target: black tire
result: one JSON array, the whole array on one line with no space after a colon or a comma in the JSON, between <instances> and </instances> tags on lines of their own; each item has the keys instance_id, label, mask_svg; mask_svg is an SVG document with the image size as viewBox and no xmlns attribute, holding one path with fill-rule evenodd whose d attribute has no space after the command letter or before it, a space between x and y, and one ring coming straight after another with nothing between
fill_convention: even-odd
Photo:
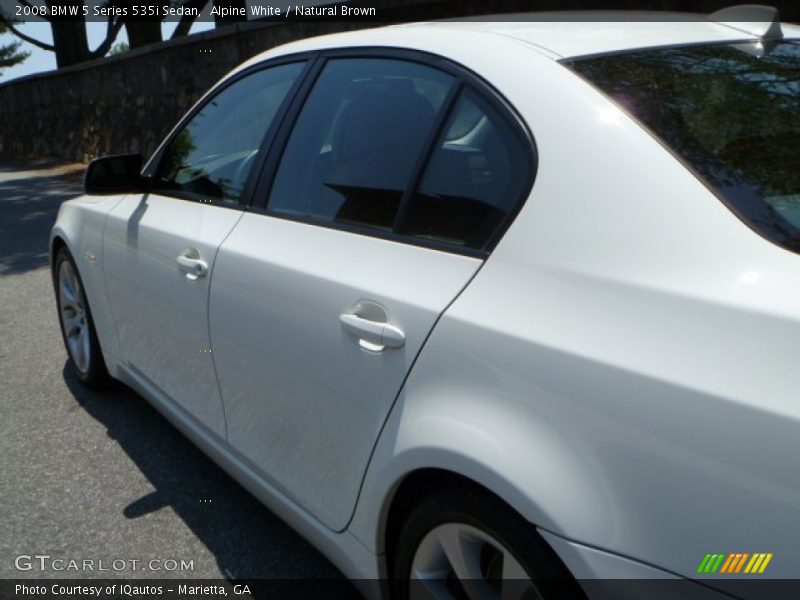
<instances>
[{"instance_id":1,"label":"black tire","mask_svg":"<svg viewBox=\"0 0 800 600\"><path fill-rule=\"evenodd\" d=\"M68 355L68 361L72 371L81 383L86 387L93 390L99 390L105 388L109 381L109 377L98 339L93 319L78 268L69 250L65 247L61 247L57 252L53 264L53 278L57 309L57 314L63 342ZM73 270L78 283L80 300L85 308L85 323L89 336L88 367L81 371L71 353L62 316L62 305L59 293L59 275L62 266L65 262L69 264Z\"/></svg>"},{"instance_id":2,"label":"black tire","mask_svg":"<svg viewBox=\"0 0 800 600\"><path fill-rule=\"evenodd\" d=\"M532 525L506 504L496 497L468 484L464 484L433 492L412 509L399 532L394 549L390 582L393 600L426 597L419 582L412 584L410 578L414 558L418 548L426 535L438 526L449 523L465 524L481 530L503 545L523 568L545 600L560 599L586 599L585 594L562 562ZM459 598L459 583L452 591L454 597Z\"/></svg>"}]
</instances>

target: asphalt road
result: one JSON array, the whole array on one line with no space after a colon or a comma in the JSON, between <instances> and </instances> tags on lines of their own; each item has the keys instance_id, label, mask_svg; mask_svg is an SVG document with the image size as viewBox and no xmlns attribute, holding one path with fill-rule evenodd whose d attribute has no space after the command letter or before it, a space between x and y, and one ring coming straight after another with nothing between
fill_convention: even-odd
<instances>
[{"instance_id":1,"label":"asphalt road","mask_svg":"<svg viewBox=\"0 0 800 600\"><path fill-rule=\"evenodd\" d=\"M108 577L109 573L41 570L18 571L15 566L15 556L43 554L56 558L111 562L121 558L129 563L124 570L111 572L113 577L250 578L337 579L343 577L327 560L201 453L139 396L120 384L99 395L83 389L66 367L66 354L60 338L48 266L47 239L60 203L81 193L81 166L23 169L0 165L0 578L39 577ZM193 570L159 571L130 565L130 560L193 561Z\"/></svg>"}]
</instances>

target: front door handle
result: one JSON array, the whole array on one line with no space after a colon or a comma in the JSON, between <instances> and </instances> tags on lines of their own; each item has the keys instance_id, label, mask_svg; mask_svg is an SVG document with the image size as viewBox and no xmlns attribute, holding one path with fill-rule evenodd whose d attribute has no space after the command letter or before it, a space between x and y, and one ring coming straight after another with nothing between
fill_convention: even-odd
<instances>
[{"instance_id":1,"label":"front door handle","mask_svg":"<svg viewBox=\"0 0 800 600\"><path fill-rule=\"evenodd\" d=\"M208 264L200 258L198 249L193 248L188 248L176 257L176 262L180 271L184 273L187 279L196 280L207 275L208 271Z\"/></svg>"},{"instance_id":2,"label":"front door handle","mask_svg":"<svg viewBox=\"0 0 800 600\"><path fill-rule=\"evenodd\" d=\"M381 322L368 319L361 317L355 314L345 313L340 316L340 321L343 327L357 337L363 342L367 342L367 345L361 344L364 348L376 351L381 351L384 347L393 348L401 348L405 343L406 337L403 331L399 328L387 322Z\"/></svg>"}]
</instances>

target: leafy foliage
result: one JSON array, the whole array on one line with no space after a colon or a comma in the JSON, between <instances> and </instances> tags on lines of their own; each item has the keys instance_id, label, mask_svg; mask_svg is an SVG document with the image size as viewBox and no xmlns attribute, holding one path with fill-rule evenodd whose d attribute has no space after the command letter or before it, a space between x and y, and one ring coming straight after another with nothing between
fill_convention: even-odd
<instances>
[{"instance_id":1,"label":"leafy foliage","mask_svg":"<svg viewBox=\"0 0 800 600\"><path fill-rule=\"evenodd\" d=\"M121 54L129 51L130 47L128 43L122 42L118 42L112 46L108 53L109 57L110 56Z\"/></svg>"},{"instance_id":2,"label":"leafy foliage","mask_svg":"<svg viewBox=\"0 0 800 600\"><path fill-rule=\"evenodd\" d=\"M20 51L20 42L16 41L8 44L0 44L0 68L11 67L24 61L29 56L30 52ZM6 25L2 22L0 22L0 35L8 32Z\"/></svg>"}]
</instances>

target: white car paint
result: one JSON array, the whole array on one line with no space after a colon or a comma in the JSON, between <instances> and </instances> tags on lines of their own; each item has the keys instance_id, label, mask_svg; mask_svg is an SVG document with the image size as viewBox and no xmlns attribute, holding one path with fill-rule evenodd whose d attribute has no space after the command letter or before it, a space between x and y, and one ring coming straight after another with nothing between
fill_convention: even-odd
<instances>
[{"instance_id":1,"label":"white car paint","mask_svg":"<svg viewBox=\"0 0 800 600\"><path fill-rule=\"evenodd\" d=\"M102 247L104 286L116 327L117 340L127 368L160 387L169 397L188 411L220 439L225 439L224 409L216 379L207 321L210 278L202 277L192 280L176 267L176 258L190 248L197 250L213 268L214 257L221 243L241 217L242 211L175 199L153 194L130 194L110 211L106 224ZM162 338L166 343L153 343Z\"/></svg>"},{"instance_id":2,"label":"white car paint","mask_svg":"<svg viewBox=\"0 0 800 600\"><path fill-rule=\"evenodd\" d=\"M211 294L209 321L216 363L226 407L229 443L281 489L332 529L342 531L350 520L371 451L406 374L437 318L474 275L482 260L256 214L247 214L222 246L217 257ZM408 334L403 347L383 352L363 351L354 335L339 325L340 315L350 313L358 302L367 299L384 307L390 322Z\"/></svg>"},{"instance_id":3,"label":"white car paint","mask_svg":"<svg viewBox=\"0 0 800 600\"><path fill-rule=\"evenodd\" d=\"M151 254L138 255L126 233L124 218L134 213L141 197L81 198L64 204L53 231L80 258L88 249L100 256L94 264L78 260L110 372L135 387L211 456L314 543L370 596L381 593L374 578L384 574L384 525L393 492L409 473L432 466L464 475L494 491L539 528L573 572L587 578L691 576L706 551L768 550L775 553L769 576L794 578L800 550L800 478L792 460L800 450L795 343L800 333L800 257L772 245L746 227L661 145L607 98L552 58L663 44L750 39L748 35L714 23L574 23L428 24L392 27L303 40L262 54L235 70L288 53L342 46L378 46L417 49L445 56L482 75L520 112L536 141L540 161L531 197L487 262L225 209L210 220L212 207L179 202L175 210L154 197ZM409 337L404 353L368 356L340 329L337 316L362 298L378 299ZM203 300L186 295L208 293L208 282L187 282L170 263L181 249L159 237L167 225L188 244L195 241L215 263L210 283L209 329L203 331ZM187 370L210 367L212 358L188 354L210 340L223 397L211 379L188 379ZM160 333L149 326L168 314L175 320L161 323L177 343L172 349L157 348ZM118 310L142 319L140 332L113 320ZM138 266L146 260L161 277L144 280ZM392 399L419 347L421 352L397 398ZM325 237L326 254L315 262L310 255ZM218 416L226 407L228 445ZM276 394L279 404L265 405L264 391ZM307 440L291 439L305 423ZM800 28L784 26L785 35L800 36ZM297 244L297 253L280 252L290 241ZM160 357L147 357L147 343Z\"/></svg>"}]
</instances>

